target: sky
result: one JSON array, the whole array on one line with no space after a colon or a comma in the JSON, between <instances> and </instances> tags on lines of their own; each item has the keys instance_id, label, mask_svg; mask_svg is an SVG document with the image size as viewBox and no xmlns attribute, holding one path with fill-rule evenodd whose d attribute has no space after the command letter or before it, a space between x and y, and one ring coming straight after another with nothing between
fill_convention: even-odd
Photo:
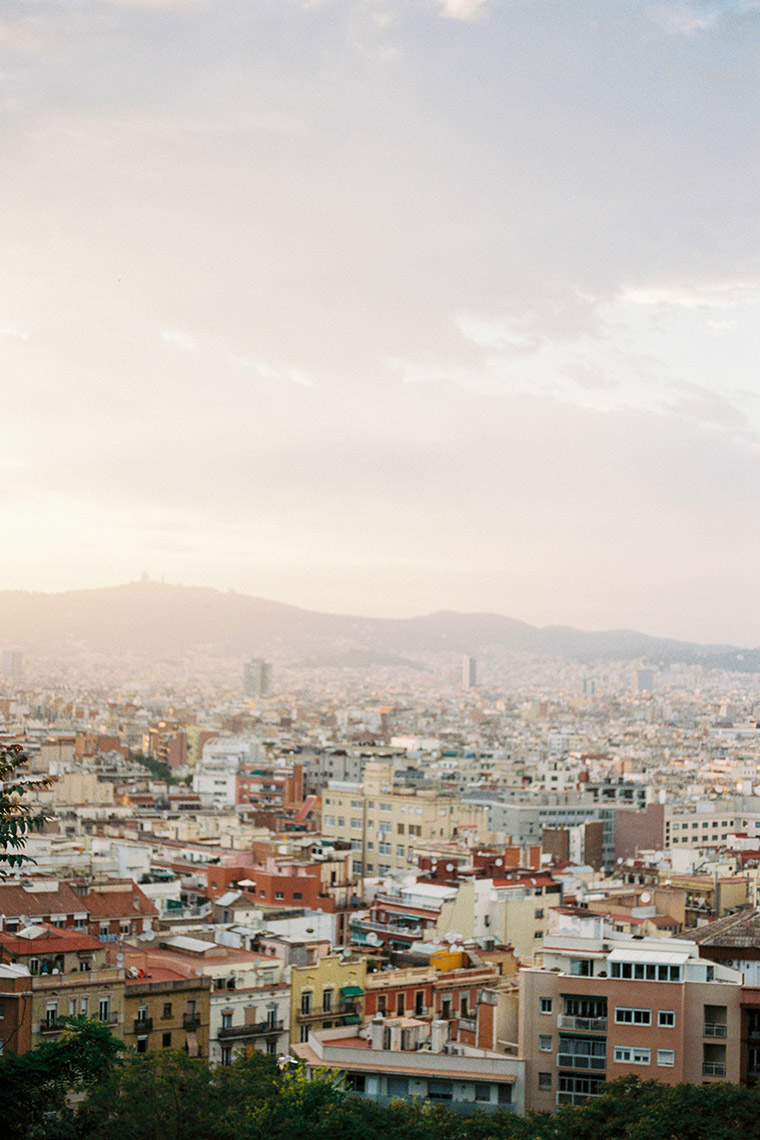
<instances>
[{"instance_id":1,"label":"sky","mask_svg":"<svg viewBox=\"0 0 760 1140\"><path fill-rule=\"evenodd\" d=\"M151 579L229 589L322 610L402 617L444 609L497 612L541 625L635 629L693 640L760 645L760 375L760 2L752 0L3 0L0 10L0 525L0 588L56 591Z\"/></svg>"}]
</instances>

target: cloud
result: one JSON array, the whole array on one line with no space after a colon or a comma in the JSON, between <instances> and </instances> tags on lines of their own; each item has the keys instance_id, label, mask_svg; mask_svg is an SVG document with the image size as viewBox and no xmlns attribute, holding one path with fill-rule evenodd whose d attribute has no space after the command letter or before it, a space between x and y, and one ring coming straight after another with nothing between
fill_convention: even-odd
<instances>
[{"instance_id":1,"label":"cloud","mask_svg":"<svg viewBox=\"0 0 760 1140\"><path fill-rule=\"evenodd\" d=\"M725 281L697 281L675 284L645 285L623 289L618 297L621 302L647 306L663 305L691 309L720 308L729 308L760 296L760 280L739 281L727 280Z\"/></svg>"},{"instance_id":2,"label":"cloud","mask_svg":"<svg viewBox=\"0 0 760 1140\"><path fill-rule=\"evenodd\" d=\"M650 9L650 16L662 29L672 34L687 36L692 36L699 32L704 31L712 27L720 17L721 12L717 6L712 4L708 6L674 2L666 5L657 6Z\"/></svg>"},{"instance_id":3,"label":"cloud","mask_svg":"<svg viewBox=\"0 0 760 1140\"><path fill-rule=\"evenodd\" d=\"M197 352L199 347L199 343L197 339L188 333L178 329L167 329L161 331L161 339L166 343L180 349L185 352Z\"/></svg>"},{"instance_id":4,"label":"cloud","mask_svg":"<svg viewBox=\"0 0 760 1140\"><path fill-rule=\"evenodd\" d=\"M296 366L276 365L264 360L233 356L232 361L233 365L251 373L257 378L272 383L287 383L302 387L312 387L316 383L314 376L307 371Z\"/></svg>"},{"instance_id":5,"label":"cloud","mask_svg":"<svg viewBox=\"0 0 760 1140\"><path fill-rule=\"evenodd\" d=\"M438 0L439 8L439 14L444 18L468 22L483 17L490 0Z\"/></svg>"}]
</instances>

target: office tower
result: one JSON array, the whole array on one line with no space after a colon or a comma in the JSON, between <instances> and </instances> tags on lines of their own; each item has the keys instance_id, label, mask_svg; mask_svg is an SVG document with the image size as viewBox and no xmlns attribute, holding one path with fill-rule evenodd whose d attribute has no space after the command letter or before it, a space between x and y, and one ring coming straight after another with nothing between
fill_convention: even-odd
<instances>
[{"instance_id":1,"label":"office tower","mask_svg":"<svg viewBox=\"0 0 760 1140\"><path fill-rule=\"evenodd\" d=\"M251 698L267 696L271 693L272 668L271 664L263 659L255 658L247 662L244 667L243 682L244 696Z\"/></svg>"},{"instance_id":2,"label":"office tower","mask_svg":"<svg viewBox=\"0 0 760 1140\"><path fill-rule=\"evenodd\" d=\"M634 670L634 678L633 689L635 694L652 693L654 686L654 672L652 669L641 668Z\"/></svg>"},{"instance_id":3,"label":"office tower","mask_svg":"<svg viewBox=\"0 0 760 1140\"><path fill-rule=\"evenodd\" d=\"M475 658L464 654L462 662L462 688L467 689L476 687L477 681L477 662Z\"/></svg>"},{"instance_id":4,"label":"office tower","mask_svg":"<svg viewBox=\"0 0 760 1140\"><path fill-rule=\"evenodd\" d=\"M23 661L21 652L17 651L5 651L2 655L2 671L5 676L12 678L21 678L23 670Z\"/></svg>"}]
</instances>

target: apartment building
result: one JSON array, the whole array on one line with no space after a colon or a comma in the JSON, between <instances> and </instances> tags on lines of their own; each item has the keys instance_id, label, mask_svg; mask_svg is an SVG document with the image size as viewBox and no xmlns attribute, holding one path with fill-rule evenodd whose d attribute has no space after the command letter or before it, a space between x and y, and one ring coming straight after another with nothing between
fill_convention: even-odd
<instances>
[{"instance_id":1,"label":"apartment building","mask_svg":"<svg viewBox=\"0 0 760 1140\"><path fill-rule=\"evenodd\" d=\"M578 1104L599 1093L601 1082L632 1074L673 1084L740 1080L741 973L700 958L698 947L692 942L673 938L651 939L613 934L604 917L568 909L558 914L556 930L545 939L541 965L519 971L519 1054L526 1062L526 1108L550 1112L561 1104Z\"/></svg>"},{"instance_id":2,"label":"apartment building","mask_svg":"<svg viewBox=\"0 0 760 1140\"><path fill-rule=\"evenodd\" d=\"M486 807L440 791L393 786L393 764L370 761L365 767L362 783L350 784L331 781L323 793L322 831L325 835L349 842L353 853L353 871L365 877L383 876L408 867L416 845L437 840L449 840L469 834L483 841L487 841L488 815Z\"/></svg>"},{"instance_id":3,"label":"apartment building","mask_svg":"<svg viewBox=\"0 0 760 1140\"><path fill-rule=\"evenodd\" d=\"M344 1073L352 1091L385 1106L398 1099L410 1102L440 1104L460 1115L499 1110L521 1113L525 1110L525 1066L521 1059L448 1041L448 1022L438 1020L431 1022L409 1017L385 1018L379 1013L367 1027L351 1026L310 1032L306 1041L293 1043L290 1051L310 1069L330 1069Z\"/></svg>"},{"instance_id":4,"label":"apartment building","mask_svg":"<svg viewBox=\"0 0 760 1140\"><path fill-rule=\"evenodd\" d=\"M42 1041L56 1037L62 1030L61 1018L65 1016L85 1016L99 1020L121 1037L124 1019L124 969L107 961L106 948L92 936L38 924L22 928L17 933L0 935L0 954L15 970L0 976L0 995L8 1002L23 1002L16 1012L13 1038L4 1032L5 1026L0 1023L0 1038L11 1051L23 1051L22 1046L33 1047Z\"/></svg>"},{"instance_id":5,"label":"apartment building","mask_svg":"<svg viewBox=\"0 0 760 1140\"><path fill-rule=\"evenodd\" d=\"M344 951L340 954L324 956L303 967L292 966L290 977L291 988L290 1009L290 1042L306 1042L311 1031L358 1024L363 1020L366 982L366 958L354 957Z\"/></svg>"},{"instance_id":6,"label":"apartment building","mask_svg":"<svg viewBox=\"0 0 760 1140\"><path fill-rule=\"evenodd\" d=\"M145 967L127 966L125 981L124 1042L140 1053L164 1049L184 1049L191 1056L209 1057L209 998L212 981L207 977L187 976L163 965L152 965L149 956Z\"/></svg>"}]
</instances>

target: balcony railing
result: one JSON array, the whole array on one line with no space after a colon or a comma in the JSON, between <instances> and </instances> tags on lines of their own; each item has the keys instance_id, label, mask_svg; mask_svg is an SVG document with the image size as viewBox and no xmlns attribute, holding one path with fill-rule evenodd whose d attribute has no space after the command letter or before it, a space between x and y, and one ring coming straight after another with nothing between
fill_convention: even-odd
<instances>
[{"instance_id":1,"label":"balcony railing","mask_svg":"<svg viewBox=\"0 0 760 1140\"><path fill-rule=\"evenodd\" d=\"M558 1027L561 1029L567 1029L585 1032L606 1032L607 1028L607 1017L592 1018L586 1017L578 1017L566 1015L558 1015Z\"/></svg>"},{"instance_id":2,"label":"balcony railing","mask_svg":"<svg viewBox=\"0 0 760 1140\"><path fill-rule=\"evenodd\" d=\"M556 1094L556 1103L559 1105L579 1105L588 1099L600 1096L600 1093L570 1092L561 1091Z\"/></svg>"},{"instance_id":3,"label":"balcony railing","mask_svg":"<svg viewBox=\"0 0 760 1140\"><path fill-rule=\"evenodd\" d=\"M59 1032L65 1027L57 1019L53 1021L45 1021L39 1024L39 1030L40 1034L50 1034Z\"/></svg>"},{"instance_id":4,"label":"balcony railing","mask_svg":"<svg viewBox=\"0 0 760 1140\"><path fill-rule=\"evenodd\" d=\"M726 1075L726 1064L723 1062L704 1062L702 1066L702 1071L703 1075L724 1076Z\"/></svg>"},{"instance_id":5,"label":"balcony railing","mask_svg":"<svg viewBox=\"0 0 760 1140\"><path fill-rule=\"evenodd\" d=\"M557 1063L559 1067L589 1070L605 1070L606 1066L606 1057L581 1054L559 1054L557 1057Z\"/></svg>"},{"instance_id":6,"label":"balcony railing","mask_svg":"<svg viewBox=\"0 0 760 1140\"><path fill-rule=\"evenodd\" d=\"M719 1023L704 1023L703 1028L703 1034L707 1037L714 1037L725 1038L727 1035L727 1025Z\"/></svg>"},{"instance_id":7,"label":"balcony railing","mask_svg":"<svg viewBox=\"0 0 760 1140\"><path fill-rule=\"evenodd\" d=\"M183 1028L187 1031L191 1031L199 1028L201 1021L200 1015L197 1013L187 1013L183 1015Z\"/></svg>"},{"instance_id":8,"label":"balcony railing","mask_svg":"<svg viewBox=\"0 0 760 1140\"><path fill-rule=\"evenodd\" d=\"M149 1017L145 1018L136 1018L134 1021L134 1025L133 1032L137 1034L146 1034L152 1032L153 1028L153 1019Z\"/></svg>"},{"instance_id":9,"label":"balcony railing","mask_svg":"<svg viewBox=\"0 0 760 1140\"><path fill-rule=\"evenodd\" d=\"M245 1039L277 1033L283 1031L283 1020L272 1023L266 1021L252 1024L224 1027L218 1031L218 1039L222 1041L232 1039Z\"/></svg>"}]
</instances>

